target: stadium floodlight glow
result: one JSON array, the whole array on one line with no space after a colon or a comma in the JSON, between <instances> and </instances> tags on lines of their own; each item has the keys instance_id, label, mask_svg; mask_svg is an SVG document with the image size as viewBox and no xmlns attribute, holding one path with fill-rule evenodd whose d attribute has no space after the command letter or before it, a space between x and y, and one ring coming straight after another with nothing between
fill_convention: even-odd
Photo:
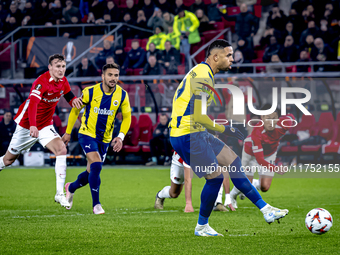
<instances>
[{"instance_id":1,"label":"stadium floodlight glow","mask_svg":"<svg viewBox=\"0 0 340 255\"><path fill-rule=\"evenodd\" d=\"M307 89L301 88L281 88L281 109L282 115L287 115L286 108L287 104L292 104L296 106L305 115L312 115L302 104L308 102L311 98L311 93ZM225 84L216 84L214 88L227 88L231 93L233 97L233 115L243 115L245 111L244 106L244 95L241 89L235 85ZM258 110L254 108L253 103L253 98L252 87L247 87L247 96L248 108L250 112L256 115L268 115L272 113L276 110L278 103L278 89L274 87L272 89L272 105L270 109L266 110ZM203 85L205 89L200 93L202 101L202 115L207 115L207 97L211 96L211 92L205 92L206 88L211 88L207 85L205 86ZM287 93L301 93L306 96L303 98L287 98ZM214 90L212 95L216 94L220 102L222 102L218 94Z\"/></svg>"}]
</instances>

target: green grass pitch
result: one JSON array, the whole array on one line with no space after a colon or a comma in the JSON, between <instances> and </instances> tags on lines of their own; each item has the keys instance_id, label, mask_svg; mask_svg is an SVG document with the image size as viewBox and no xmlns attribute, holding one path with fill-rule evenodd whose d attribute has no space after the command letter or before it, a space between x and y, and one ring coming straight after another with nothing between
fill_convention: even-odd
<instances>
[{"instance_id":1,"label":"green grass pitch","mask_svg":"<svg viewBox=\"0 0 340 255\"><path fill-rule=\"evenodd\" d=\"M274 179L270 191L262 194L265 201L279 208L287 208L291 211L288 216L281 220L280 225L276 222L270 225L265 222L261 213L247 200L239 201L239 209L235 212L211 212L210 225L217 231L224 234L224 237L195 237L194 232L199 210L200 193L205 181L197 178L193 179L193 205L196 212L188 214L183 212L185 204L184 193L177 199L166 199L164 211L157 211L153 209L155 195L163 187L170 184L169 175L169 168L154 168L113 166L102 169L101 177L100 200L107 214L103 215L93 215L90 191L88 185L75 193L73 207L69 212L54 201L55 189L55 176L53 168L32 169L28 168L11 168L3 170L0 174L0 254L177 254L327 254L340 254L340 227L338 223L340 218L340 178L318 179L286 178ZM304 220L308 211L318 206L327 209L333 216L334 224L329 232L320 236L312 234L305 227ZM83 168L71 168L67 170L67 181L74 181Z\"/></svg>"}]
</instances>

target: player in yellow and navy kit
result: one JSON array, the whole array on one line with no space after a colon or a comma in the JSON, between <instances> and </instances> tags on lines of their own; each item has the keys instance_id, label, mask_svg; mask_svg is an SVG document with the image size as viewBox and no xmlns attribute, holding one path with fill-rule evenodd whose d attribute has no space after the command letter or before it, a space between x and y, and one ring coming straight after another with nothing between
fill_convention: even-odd
<instances>
[{"instance_id":1,"label":"player in yellow and navy kit","mask_svg":"<svg viewBox=\"0 0 340 255\"><path fill-rule=\"evenodd\" d=\"M79 142L85 153L88 161L87 170L80 174L75 182L65 184L66 198L69 202L71 206L66 209L71 209L73 202L73 193L79 188L84 186L89 183L91 191L93 203L93 214L101 214L105 213L99 201L100 174L107 150L111 141L112 141L113 150L117 152L121 150L123 140L130 127L131 121L131 111L128 94L120 86L116 85L119 79L119 66L115 64L107 64L103 66L102 75L103 82L83 89L82 99L85 109L82 119L79 131ZM63 137L63 141L67 144L70 139L70 134L80 112L80 110L73 108L69 117L66 133ZM120 107L123 119L122 121L119 135L113 139L112 138L116 113L117 113Z\"/></svg>"},{"instance_id":2,"label":"player in yellow and navy kit","mask_svg":"<svg viewBox=\"0 0 340 255\"><path fill-rule=\"evenodd\" d=\"M258 192L250 183L243 171L240 158L227 146L219 139L208 133L206 129L219 132L243 140L243 134L236 128L225 125L215 124L207 115L202 113L213 100L213 96L212 92L216 93L214 86L214 75L220 71L226 71L230 69L233 61L233 50L230 44L224 40L216 40L209 47L206 62L196 65L184 78L174 95L172 112L170 124L170 141L174 149L187 164L190 165L197 176L206 178L206 183L201 194L201 201L199 217L197 225L195 229L195 235L200 236L219 236L221 235L209 226L208 221L224 177L228 177L228 170L231 179L236 187L244 193L263 213L265 220L269 223L285 216L289 210L282 210L272 207L263 200ZM206 100L202 100L203 93L206 96Z\"/></svg>"}]
</instances>

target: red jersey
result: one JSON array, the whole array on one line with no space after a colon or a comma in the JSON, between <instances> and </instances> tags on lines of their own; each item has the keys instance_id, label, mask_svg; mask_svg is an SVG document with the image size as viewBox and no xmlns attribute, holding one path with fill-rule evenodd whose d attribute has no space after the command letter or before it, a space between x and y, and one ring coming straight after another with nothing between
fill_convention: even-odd
<instances>
[{"instance_id":1,"label":"red jersey","mask_svg":"<svg viewBox=\"0 0 340 255\"><path fill-rule=\"evenodd\" d=\"M293 119L295 119L293 115L289 115L280 117L273 131L265 131L264 127L259 125L260 126L254 128L251 134L244 141L244 149L247 154L254 156L258 159L258 157L267 157L275 153L279 144L280 139L293 124ZM282 125L282 120L283 122L284 125Z\"/></svg>"},{"instance_id":2,"label":"red jersey","mask_svg":"<svg viewBox=\"0 0 340 255\"><path fill-rule=\"evenodd\" d=\"M51 77L49 71L47 71L36 79L33 84L28 98L20 107L14 119L17 124L24 128L29 129L30 125L28 115L28 109L31 97L37 97L40 101L37 106L36 125L39 131L40 130L45 127L53 124L53 116L56 107L61 97L71 91L71 89L66 77L63 78L57 82Z\"/></svg>"}]
</instances>

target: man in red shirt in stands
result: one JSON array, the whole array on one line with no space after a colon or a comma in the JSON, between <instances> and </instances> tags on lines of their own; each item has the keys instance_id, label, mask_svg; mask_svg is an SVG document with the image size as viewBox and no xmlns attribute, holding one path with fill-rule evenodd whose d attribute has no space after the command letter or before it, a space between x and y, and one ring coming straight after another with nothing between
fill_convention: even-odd
<instances>
[{"instance_id":1,"label":"man in red shirt in stands","mask_svg":"<svg viewBox=\"0 0 340 255\"><path fill-rule=\"evenodd\" d=\"M276 111L268 115L261 116L262 122L260 121L254 128L252 132L244 141L242 156L242 165L244 168L246 175L249 180L255 187L255 188L264 192L268 191L271 185L272 180L275 173L274 170L278 170L282 174L289 169L286 167L279 167L274 165L276 158L277 150L280 140L289 128L293 126L295 119L293 115L281 116L280 110L276 108ZM231 201L234 208L237 208L237 203L236 201L237 195L242 194L235 186L230 193ZM265 104L261 110L268 110L271 108L271 104ZM258 171L260 178L259 180L253 179L255 171Z\"/></svg>"},{"instance_id":2,"label":"man in red shirt in stands","mask_svg":"<svg viewBox=\"0 0 340 255\"><path fill-rule=\"evenodd\" d=\"M56 106L63 95L70 105L81 109L82 103L81 99L75 97L71 91L70 86L65 76L66 64L64 56L59 54L55 54L49 57L49 70L37 78L33 84L28 98L20 107L14 119L17 124L16 129L5 155L0 158L0 171L4 168L11 165L19 156L20 152L28 151L38 141L42 146L47 148L56 155L56 161L55 168L57 192L55 196L55 201L65 207L70 206L64 195L64 186L66 174L66 156L67 150L59 135L55 130L53 126L53 116Z\"/></svg>"}]
</instances>

